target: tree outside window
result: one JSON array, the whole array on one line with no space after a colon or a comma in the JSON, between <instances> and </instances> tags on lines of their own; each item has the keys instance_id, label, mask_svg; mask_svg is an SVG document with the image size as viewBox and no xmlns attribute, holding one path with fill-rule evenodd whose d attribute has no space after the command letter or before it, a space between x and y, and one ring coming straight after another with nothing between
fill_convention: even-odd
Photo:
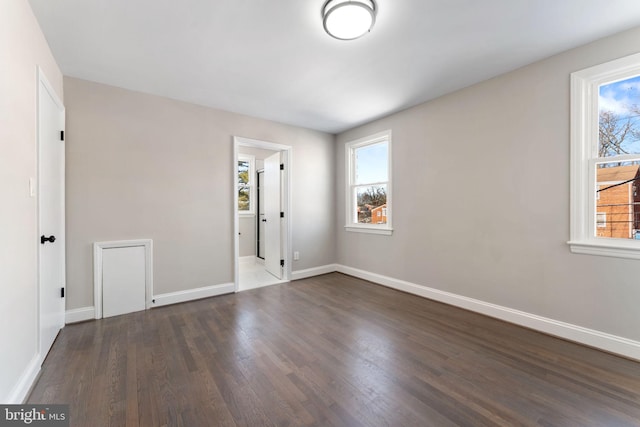
<instances>
[{"instance_id":1,"label":"tree outside window","mask_svg":"<svg viewBox=\"0 0 640 427\"><path fill-rule=\"evenodd\" d=\"M255 173L254 170L254 158L251 156L243 155L239 155L238 158L237 172L238 180L238 210L240 214L251 214L254 212L253 201L253 177Z\"/></svg>"}]
</instances>

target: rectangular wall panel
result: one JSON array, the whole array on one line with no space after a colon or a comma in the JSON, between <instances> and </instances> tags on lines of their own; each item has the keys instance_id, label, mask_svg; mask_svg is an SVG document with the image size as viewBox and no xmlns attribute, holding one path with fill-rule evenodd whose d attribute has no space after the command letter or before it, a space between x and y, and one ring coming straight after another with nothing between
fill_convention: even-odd
<instances>
[{"instance_id":1,"label":"rectangular wall panel","mask_svg":"<svg viewBox=\"0 0 640 427\"><path fill-rule=\"evenodd\" d=\"M134 246L132 247L104 248L102 256L103 310L103 318L137 311L145 310L145 246Z\"/></svg>"}]
</instances>

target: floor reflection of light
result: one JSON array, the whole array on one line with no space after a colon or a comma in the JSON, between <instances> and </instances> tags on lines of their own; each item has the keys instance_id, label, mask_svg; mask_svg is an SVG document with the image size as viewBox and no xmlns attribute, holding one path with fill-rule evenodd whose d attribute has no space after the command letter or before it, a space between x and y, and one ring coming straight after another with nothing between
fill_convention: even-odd
<instances>
[{"instance_id":1,"label":"floor reflection of light","mask_svg":"<svg viewBox=\"0 0 640 427\"><path fill-rule=\"evenodd\" d=\"M262 315L255 297L249 298L243 298L241 293L234 296L234 303L224 307L224 309L220 314L220 318L225 323L219 326L227 331L224 333L225 339L224 344L226 353L233 354L238 360L245 360L253 357L254 349L254 341L261 336L261 329L263 325Z\"/></svg>"},{"instance_id":2,"label":"floor reflection of light","mask_svg":"<svg viewBox=\"0 0 640 427\"><path fill-rule=\"evenodd\" d=\"M393 366L396 360L396 349L392 340L382 329L370 324L357 323L351 331L351 338L353 343L350 347L351 356L346 359L350 374L350 381L373 400L390 392L390 388L393 383L393 378L390 378L388 372L393 370Z\"/></svg>"}]
</instances>

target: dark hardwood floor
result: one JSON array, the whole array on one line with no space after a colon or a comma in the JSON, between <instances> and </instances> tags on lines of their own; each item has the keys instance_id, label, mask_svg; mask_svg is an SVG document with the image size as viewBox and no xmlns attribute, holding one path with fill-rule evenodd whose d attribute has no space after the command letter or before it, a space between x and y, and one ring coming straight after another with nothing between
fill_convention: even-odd
<instances>
[{"instance_id":1,"label":"dark hardwood floor","mask_svg":"<svg viewBox=\"0 0 640 427\"><path fill-rule=\"evenodd\" d=\"M42 374L30 397L30 403L69 403L72 426L326 426L519 426L640 426L640 363L611 355L460 309L381 287L349 276L335 273L310 279L64 327L43 366Z\"/></svg>"}]
</instances>

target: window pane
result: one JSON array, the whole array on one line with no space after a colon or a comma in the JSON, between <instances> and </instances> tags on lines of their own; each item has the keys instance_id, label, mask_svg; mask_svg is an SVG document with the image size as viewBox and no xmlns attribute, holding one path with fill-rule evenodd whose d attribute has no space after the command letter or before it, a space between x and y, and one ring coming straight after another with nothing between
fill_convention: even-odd
<instances>
[{"instance_id":1,"label":"window pane","mask_svg":"<svg viewBox=\"0 0 640 427\"><path fill-rule=\"evenodd\" d=\"M386 185L376 186L356 187L356 201L357 223L376 224L387 224L387 196Z\"/></svg>"},{"instance_id":2,"label":"window pane","mask_svg":"<svg viewBox=\"0 0 640 427\"><path fill-rule=\"evenodd\" d=\"M250 161L240 160L238 163L238 211L250 211L250 187L249 183L250 177Z\"/></svg>"},{"instance_id":3,"label":"window pane","mask_svg":"<svg viewBox=\"0 0 640 427\"><path fill-rule=\"evenodd\" d=\"M355 184L361 184L383 182L388 181L388 142L384 142L368 145L355 149Z\"/></svg>"},{"instance_id":4,"label":"window pane","mask_svg":"<svg viewBox=\"0 0 640 427\"><path fill-rule=\"evenodd\" d=\"M596 165L596 228L595 232L597 237L631 239L640 239L640 161L632 162L609 162Z\"/></svg>"},{"instance_id":5,"label":"window pane","mask_svg":"<svg viewBox=\"0 0 640 427\"><path fill-rule=\"evenodd\" d=\"M250 162L241 160L242 161L238 161L238 183L247 184L249 183L249 178Z\"/></svg>"},{"instance_id":6,"label":"window pane","mask_svg":"<svg viewBox=\"0 0 640 427\"><path fill-rule=\"evenodd\" d=\"M599 93L599 157L609 157L622 154L640 154L640 75L632 78L600 86Z\"/></svg>"},{"instance_id":7,"label":"window pane","mask_svg":"<svg viewBox=\"0 0 640 427\"><path fill-rule=\"evenodd\" d=\"M249 211L250 209L250 190L248 186L243 186L245 187L239 187L238 192L238 210L241 211Z\"/></svg>"}]
</instances>

